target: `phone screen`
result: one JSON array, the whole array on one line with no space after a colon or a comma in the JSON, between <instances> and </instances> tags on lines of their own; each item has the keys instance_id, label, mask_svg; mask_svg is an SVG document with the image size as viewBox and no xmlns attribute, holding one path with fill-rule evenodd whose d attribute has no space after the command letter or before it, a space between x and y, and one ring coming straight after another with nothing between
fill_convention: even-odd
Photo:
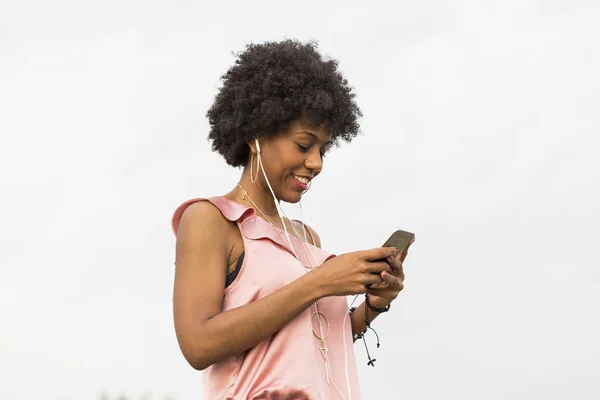
<instances>
[{"instance_id":1,"label":"phone screen","mask_svg":"<svg viewBox=\"0 0 600 400\"><path fill-rule=\"evenodd\" d=\"M394 247L398 248L401 253L410 243L413 239L415 235L407 231L397 230L392 234L384 244L383 247Z\"/></svg>"}]
</instances>

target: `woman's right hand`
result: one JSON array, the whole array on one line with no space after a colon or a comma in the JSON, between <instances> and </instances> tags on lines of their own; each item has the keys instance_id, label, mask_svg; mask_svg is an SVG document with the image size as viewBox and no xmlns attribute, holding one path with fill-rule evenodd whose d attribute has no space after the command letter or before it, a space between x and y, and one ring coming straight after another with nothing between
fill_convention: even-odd
<instances>
[{"instance_id":1,"label":"woman's right hand","mask_svg":"<svg viewBox=\"0 0 600 400\"><path fill-rule=\"evenodd\" d=\"M314 277L317 281L317 286L322 289L323 293L322 297L352 295L365 293L370 285L380 284L382 282L381 273L383 271L391 272L391 267L386 259L397 256L398 249L391 247L379 247L373 249L347 253L335 257L325 262L318 268L312 271Z\"/></svg>"}]
</instances>

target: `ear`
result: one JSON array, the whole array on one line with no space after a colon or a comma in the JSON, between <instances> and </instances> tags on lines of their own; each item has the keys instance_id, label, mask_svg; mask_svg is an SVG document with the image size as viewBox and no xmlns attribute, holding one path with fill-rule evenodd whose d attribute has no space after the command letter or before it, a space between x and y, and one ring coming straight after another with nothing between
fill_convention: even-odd
<instances>
[{"instance_id":1,"label":"ear","mask_svg":"<svg viewBox=\"0 0 600 400\"><path fill-rule=\"evenodd\" d=\"M251 152L255 154L258 153L260 154L261 150L260 144L258 139L254 139L254 140L248 142L248 146L250 147Z\"/></svg>"},{"instance_id":2,"label":"ear","mask_svg":"<svg viewBox=\"0 0 600 400\"><path fill-rule=\"evenodd\" d=\"M255 140L250 140L252 141L248 141L247 144L250 149L250 151L252 154L256 154L257 152L256 143L255 145Z\"/></svg>"}]
</instances>

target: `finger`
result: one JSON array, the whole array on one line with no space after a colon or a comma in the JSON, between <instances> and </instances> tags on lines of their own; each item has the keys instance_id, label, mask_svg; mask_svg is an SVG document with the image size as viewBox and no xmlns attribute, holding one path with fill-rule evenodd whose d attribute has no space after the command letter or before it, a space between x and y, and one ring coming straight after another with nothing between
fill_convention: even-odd
<instances>
[{"instance_id":1,"label":"finger","mask_svg":"<svg viewBox=\"0 0 600 400\"><path fill-rule=\"evenodd\" d=\"M402 282L399 279L388 274L383 283L377 286L373 285L366 288L366 293L371 295L382 296L382 290L396 292L400 292L403 288Z\"/></svg>"},{"instance_id":2,"label":"finger","mask_svg":"<svg viewBox=\"0 0 600 400\"><path fill-rule=\"evenodd\" d=\"M391 267L391 271L390 272L394 275L396 275L402 272L403 265L402 261L398 258L391 258L391 262L389 258L387 259L388 263Z\"/></svg>"},{"instance_id":3,"label":"finger","mask_svg":"<svg viewBox=\"0 0 600 400\"><path fill-rule=\"evenodd\" d=\"M370 288L374 285L379 285L383 283L384 279L378 274L374 274L368 273L370 274L365 274L364 280L363 282L365 286L365 287Z\"/></svg>"},{"instance_id":4,"label":"finger","mask_svg":"<svg viewBox=\"0 0 600 400\"><path fill-rule=\"evenodd\" d=\"M385 289L389 287L388 281L389 277L391 274L386 271L382 271L379 275L381 279L381 283L373 285L370 286L369 289Z\"/></svg>"},{"instance_id":5,"label":"finger","mask_svg":"<svg viewBox=\"0 0 600 400\"><path fill-rule=\"evenodd\" d=\"M369 285L368 289L376 290L380 290L389 288L389 282L388 284L389 274L384 277L383 274L387 274L388 273L384 271L379 275L381 279L381 283Z\"/></svg>"},{"instance_id":6,"label":"finger","mask_svg":"<svg viewBox=\"0 0 600 400\"><path fill-rule=\"evenodd\" d=\"M404 261L408 253L408 251L410 247L414 242L415 241L415 237L413 237L411 241L400 254L398 258L401 260L399 261Z\"/></svg>"},{"instance_id":7,"label":"finger","mask_svg":"<svg viewBox=\"0 0 600 400\"><path fill-rule=\"evenodd\" d=\"M376 248L362 251L361 254L362 258L368 261L374 261L381 260L385 259L390 256L396 256L399 250L394 247L380 247Z\"/></svg>"},{"instance_id":8,"label":"finger","mask_svg":"<svg viewBox=\"0 0 600 400\"><path fill-rule=\"evenodd\" d=\"M387 270L392 274L395 274L399 271L397 271L400 267L401 266L400 261L396 258L392 257L388 257L386 260L391 269Z\"/></svg>"},{"instance_id":9,"label":"finger","mask_svg":"<svg viewBox=\"0 0 600 400\"><path fill-rule=\"evenodd\" d=\"M366 263L367 265L365 271L368 272L376 274L380 274L382 271L386 271L390 272L392 270L388 262L384 260L385 261L371 261Z\"/></svg>"},{"instance_id":10,"label":"finger","mask_svg":"<svg viewBox=\"0 0 600 400\"><path fill-rule=\"evenodd\" d=\"M382 271L381 276L388 288L393 289L398 289L400 286L400 282L399 278L393 275L386 272L386 271Z\"/></svg>"},{"instance_id":11,"label":"finger","mask_svg":"<svg viewBox=\"0 0 600 400\"><path fill-rule=\"evenodd\" d=\"M367 289L377 290L384 289L388 286L385 285L387 285L385 281L381 282L383 283L377 284L373 284L369 285Z\"/></svg>"},{"instance_id":12,"label":"finger","mask_svg":"<svg viewBox=\"0 0 600 400\"><path fill-rule=\"evenodd\" d=\"M399 256L404 257L406 257L406 253L407 254L410 247L413 243L415 240L414 236L413 238L405 248L401 251Z\"/></svg>"}]
</instances>

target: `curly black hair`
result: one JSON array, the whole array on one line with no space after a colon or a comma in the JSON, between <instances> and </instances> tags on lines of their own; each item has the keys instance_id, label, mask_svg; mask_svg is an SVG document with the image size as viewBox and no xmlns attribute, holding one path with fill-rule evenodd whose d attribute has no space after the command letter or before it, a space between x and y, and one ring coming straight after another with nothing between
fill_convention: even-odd
<instances>
[{"instance_id":1,"label":"curly black hair","mask_svg":"<svg viewBox=\"0 0 600 400\"><path fill-rule=\"evenodd\" d=\"M325 123L333 144L337 144L340 138L349 142L359 133L358 119L362 114L354 99L356 95L338 70L338 61L331 59L324 59L317 50L318 44L314 42L302 43L296 40L279 41L247 45L245 51L233 54L237 57L235 63L221 78L223 84L206 116L210 124L209 140L213 140L211 148L223 156L229 165L238 167L246 165L249 155L248 141L268 135L274 135L286 130L291 122L304 117L312 127Z\"/></svg>"}]
</instances>

